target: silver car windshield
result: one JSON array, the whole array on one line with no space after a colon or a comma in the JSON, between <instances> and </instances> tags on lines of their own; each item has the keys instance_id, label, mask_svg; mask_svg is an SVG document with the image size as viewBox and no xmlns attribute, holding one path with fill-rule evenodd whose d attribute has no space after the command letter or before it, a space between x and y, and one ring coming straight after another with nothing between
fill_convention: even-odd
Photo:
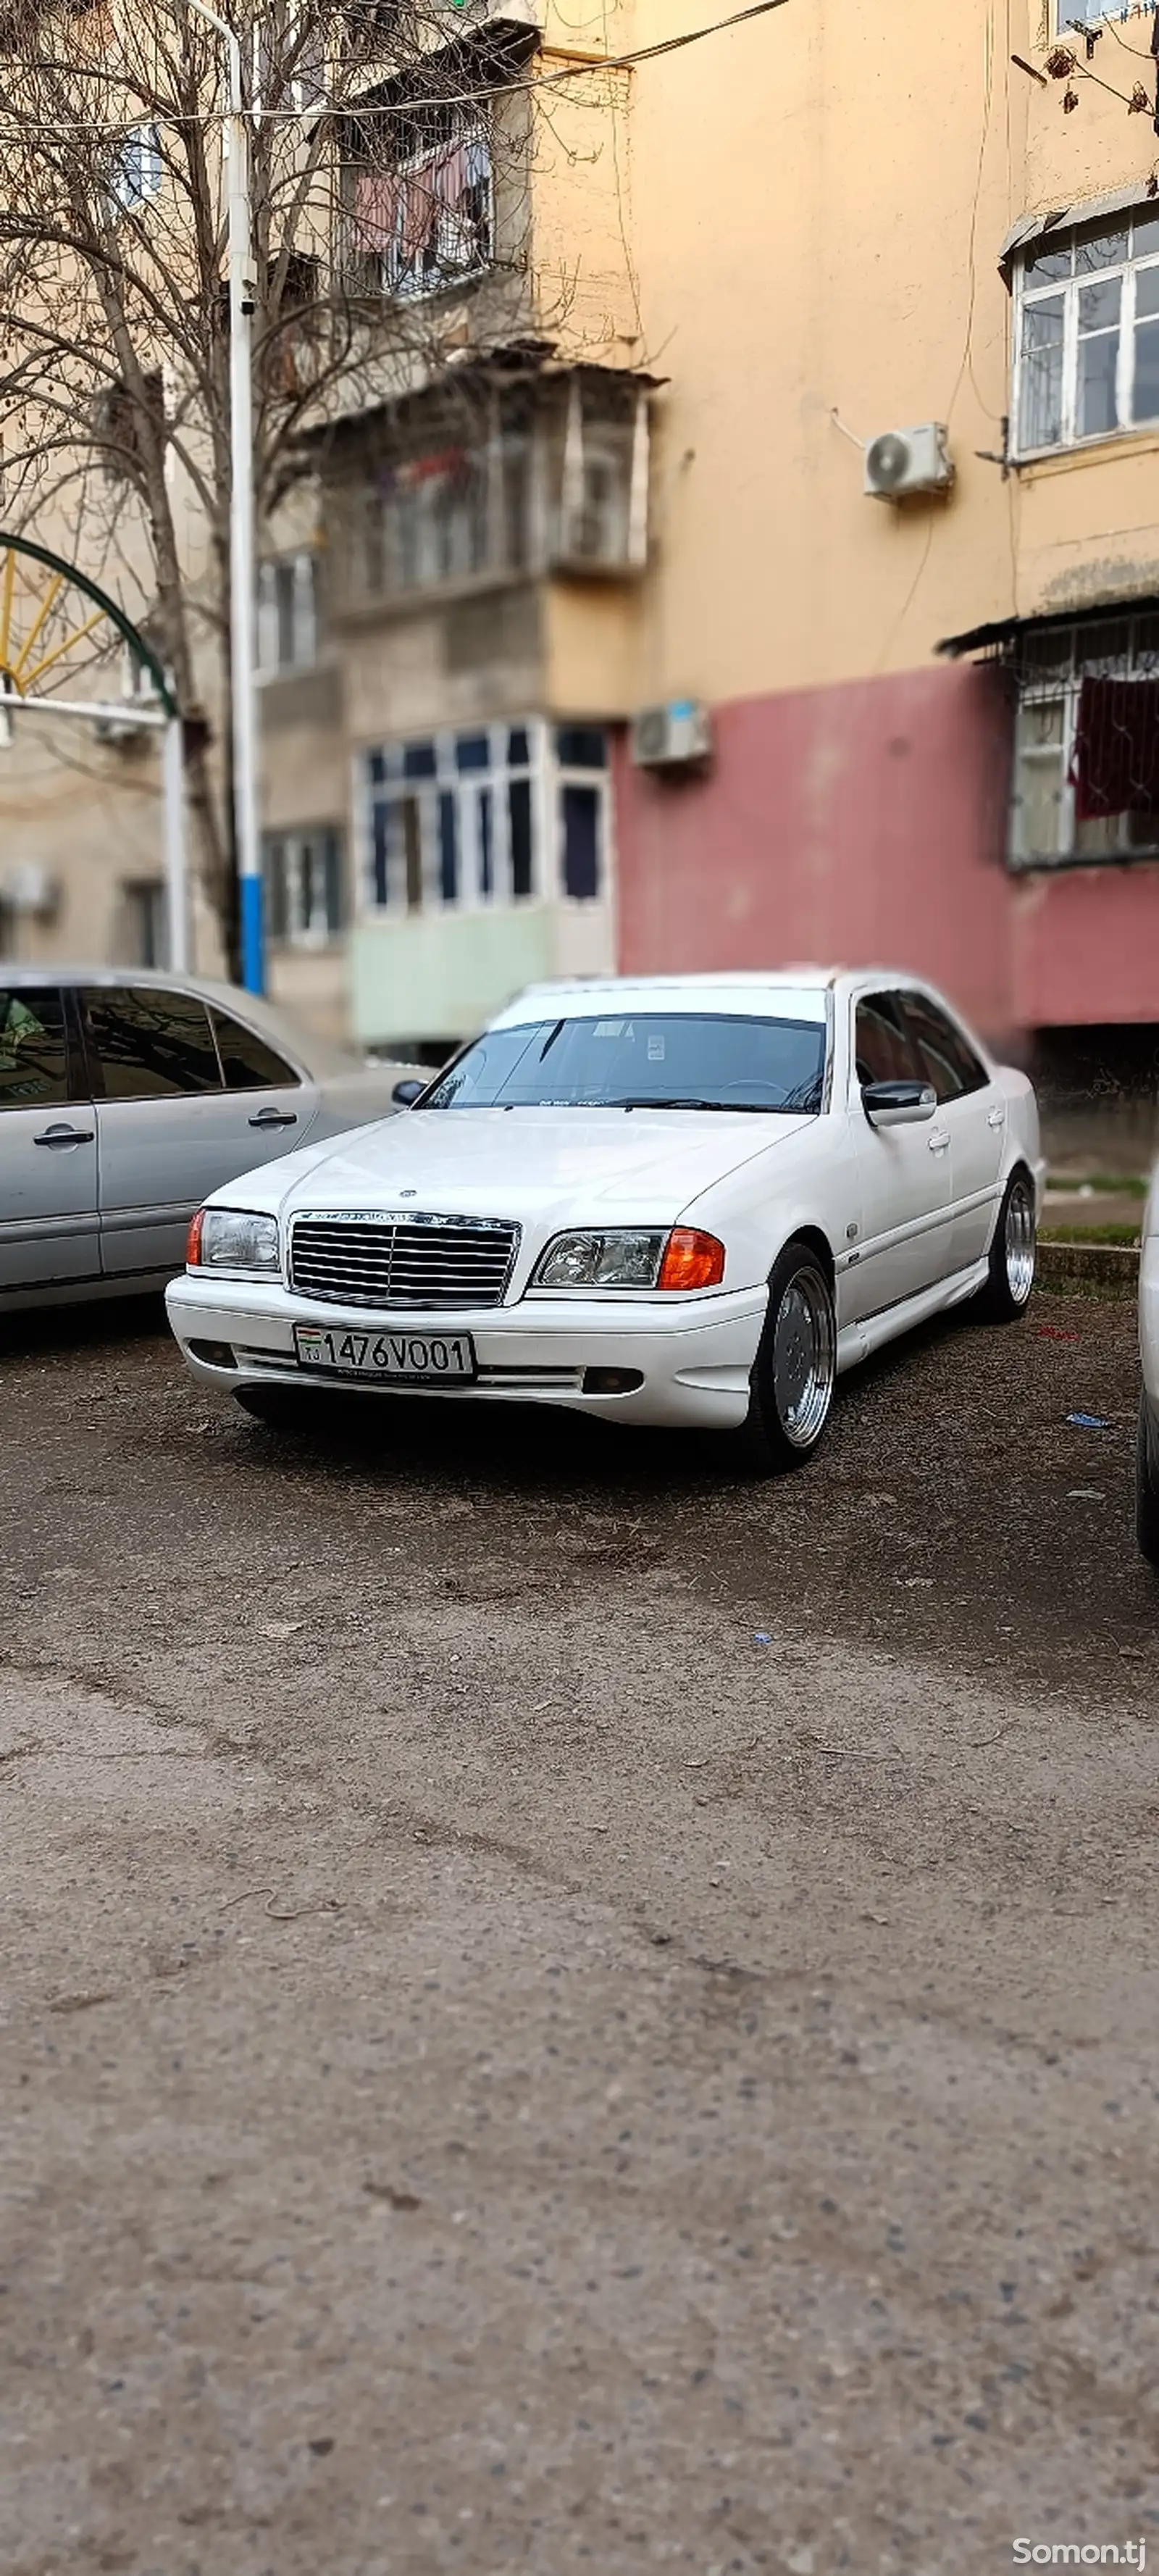
<instances>
[{"instance_id":1,"label":"silver car windshield","mask_svg":"<svg viewBox=\"0 0 1159 2576\"><path fill-rule=\"evenodd\" d=\"M423 1110L480 1107L598 1107L626 1111L669 1108L773 1114L819 1114L823 1100L827 1031L822 1021L709 1013L632 1013L594 1018L569 1017L490 1031L463 1052L435 1082L420 1104Z\"/></svg>"}]
</instances>

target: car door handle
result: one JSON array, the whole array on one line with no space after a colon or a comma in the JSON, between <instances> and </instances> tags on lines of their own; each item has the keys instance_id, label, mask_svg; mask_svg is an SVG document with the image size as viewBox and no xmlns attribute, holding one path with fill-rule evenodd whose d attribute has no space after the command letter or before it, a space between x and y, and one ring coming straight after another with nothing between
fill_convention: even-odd
<instances>
[{"instance_id":1,"label":"car door handle","mask_svg":"<svg viewBox=\"0 0 1159 2576\"><path fill-rule=\"evenodd\" d=\"M999 1128L1005 1123L1006 1113L1005 1108L1001 1106L995 1106L988 1114L988 1126L993 1129Z\"/></svg>"},{"instance_id":2,"label":"car door handle","mask_svg":"<svg viewBox=\"0 0 1159 2576\"><path fill-rule=\"evenodd\" d=\"M931 1153L940 1154L949 1148L951 1141L950 1133L945 1130L934 1130L928 1138L928 1148Z\"/></svg>"},{"instance_id":3,"label":"car door handle","mask_svg":"<svg viewBox=\"0 0 1159 2576\"><path fill-rule=\"evenodd\" d=\"M288 1127L297 1123L297 1113L281 1111L271 1108L266 1108L252 1116L248 1122L252 1128L269 1129Z\"/></svg>"},{"instance_id":4,"label":"car door handle","mask_svg":"<svg viewBox=\"0 0 1159 2576\"><path fill-rule=\"evenodd\" d=\"M34 1139L35 1145L52 1149L70 1148L80 1144L94 1142L94 1131L82 1131L62 1125L56 1125L48 1129Z\"/></svg>"}]
</instances>

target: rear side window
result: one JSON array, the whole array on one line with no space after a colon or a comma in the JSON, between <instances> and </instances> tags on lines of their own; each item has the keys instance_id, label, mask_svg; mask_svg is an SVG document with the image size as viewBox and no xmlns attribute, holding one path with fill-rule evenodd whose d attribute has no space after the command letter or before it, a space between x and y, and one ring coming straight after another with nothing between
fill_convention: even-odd
<instances>
[{"instance_id":1,"label":"rear side window","mask_svg":"<svg viewBox=\"0 0 1159 2576\"><path fill-rule=\"evenodd\" d=\"M176 1097L221 1090L221 1072L208 1009L198 997L177 991L143 987L130 989L90 988L81 995L106 1098L118 1100Z\"/></svg>"},{"instance_id":2,"label":"rear side window","mask_svg":"<svg viewBox=\"0 0 1159 2576\"><path fill-rule=\"evenodd\" d=\"M990 1078L961 1031L939 1007L921 993L906 993L903 998L907 1022L912 1032L923 1077L934 1085L939 1104L986 1087Z\"/></svg>"},{"instance_id":3,"label":"rear side window","mask_svg":"<svg viewBox=\"0 0 1159 2576\"><path fill-rule=\"evenodd\" d=\"M212 1017L220 1053L226 1088L231 1091L299 1086L299 1075L257 1032L230 1016L214 1009Z\"/></svg>"},{"instance_id":4,"label":"rear side window","mask_svg":"<svg viewBox=\"0 0 1159 2576\"><path fill-rule=\"evenodd\" d=\"M856 1011L855 1048L857 1078L862 1088L872 1083L922 1078L915 1046L903 1016L900 996L893 993L880 993L862 997Z\"/></svg>"},{"instance_id":5,"label":"rear side window","mask_svg":"<svg viewBox=\"0 0 1159 2576\"><path fill-rule=\"evenodd\" d=\"M70 1098L68 1054L62 993L56 988L6 989L0 984L0 1111L65 1103Z\"/></svg>"}]
</instances>

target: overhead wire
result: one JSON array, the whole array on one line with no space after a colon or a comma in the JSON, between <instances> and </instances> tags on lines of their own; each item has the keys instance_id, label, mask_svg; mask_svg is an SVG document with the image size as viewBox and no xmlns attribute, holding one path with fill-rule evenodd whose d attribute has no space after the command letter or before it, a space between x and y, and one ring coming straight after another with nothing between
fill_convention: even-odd
<instances>
[{"instance_id":1,"label":"overhead wire","mask_svg":"<svg viewBox=\"0 0 1159 2576\"><path fill-rule=\"evenodd\" d=\"M493 79L456 92L438 90L432 102L442 108L477 105L494 98L525 94L539 95L543 90L610 71L628 70L727 32L788 5L788 0L750 0L749 6L700 27L615 56L597 55L527 79ZM261 107L262 121L300 123L327 115L356 116L361 123L372 117L414 115L414 96L401 101L364 101L360 96L337 100L325 96L301 107ZM55 134L71 132L121 134L123 124L84 119L68 122L53 118L29 119L19 114L12 119L22 131L41 130ZM230 112L223 106L199 112L196 117L158 115L165 124L196 123L207 127L224 120ZM5 114L0 106L0 125Z\"/></svg>"}]
</instances>

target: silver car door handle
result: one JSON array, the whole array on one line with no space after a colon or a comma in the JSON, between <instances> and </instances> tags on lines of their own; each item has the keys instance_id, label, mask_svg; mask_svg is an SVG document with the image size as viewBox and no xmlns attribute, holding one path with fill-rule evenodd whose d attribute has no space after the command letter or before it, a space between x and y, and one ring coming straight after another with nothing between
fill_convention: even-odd
<instances>
[{"instance_id":1,"label":"silver car door handle","mask_svg":"<svg viewBox=\"0 0 1159 2576\"><path fill-rule=\"evenodd\" d=\"M35 1145L53 1149L70 1148L80 1144L94 1142L94 1131L83 1131L57 1124L34 1138Z\"/></svg>"},{"instance_id":2,"label":"silver car door handle","mask_svg":"<svg viewBox=\"0 0 1159 2576\"><path fill-rule=\"evenodd\" d=\"M943 1130L932 1132L928 1139L928 1147L931 1153L942 1153L948 1149L951 1141L950 1132Z\"/></svg>"},{"instance_id":3,"label":"silver car door handle","mask_svg":"<svg viewBox=\"0 0 1159 2576\"><path fill-rule=\"evenodd\" d=\"M1005 1123L1006 1113L1004 1108L996 1105L988 1114L988 1125L992 1128L999 1128Z\"/></svg>"},{"instance_id":4,"label":"silver car door handle","mask_svg":"<svg viewBox=\"0 0 1159 2576\"><path fill-rule=\"evenodd\" d=\"M297 1123L297 1113L279 1111L272 1108L267 1108L253 1115L248 1122L252 1128L267 1129L287 1127Z\"/></svg>"}]
</instances>

